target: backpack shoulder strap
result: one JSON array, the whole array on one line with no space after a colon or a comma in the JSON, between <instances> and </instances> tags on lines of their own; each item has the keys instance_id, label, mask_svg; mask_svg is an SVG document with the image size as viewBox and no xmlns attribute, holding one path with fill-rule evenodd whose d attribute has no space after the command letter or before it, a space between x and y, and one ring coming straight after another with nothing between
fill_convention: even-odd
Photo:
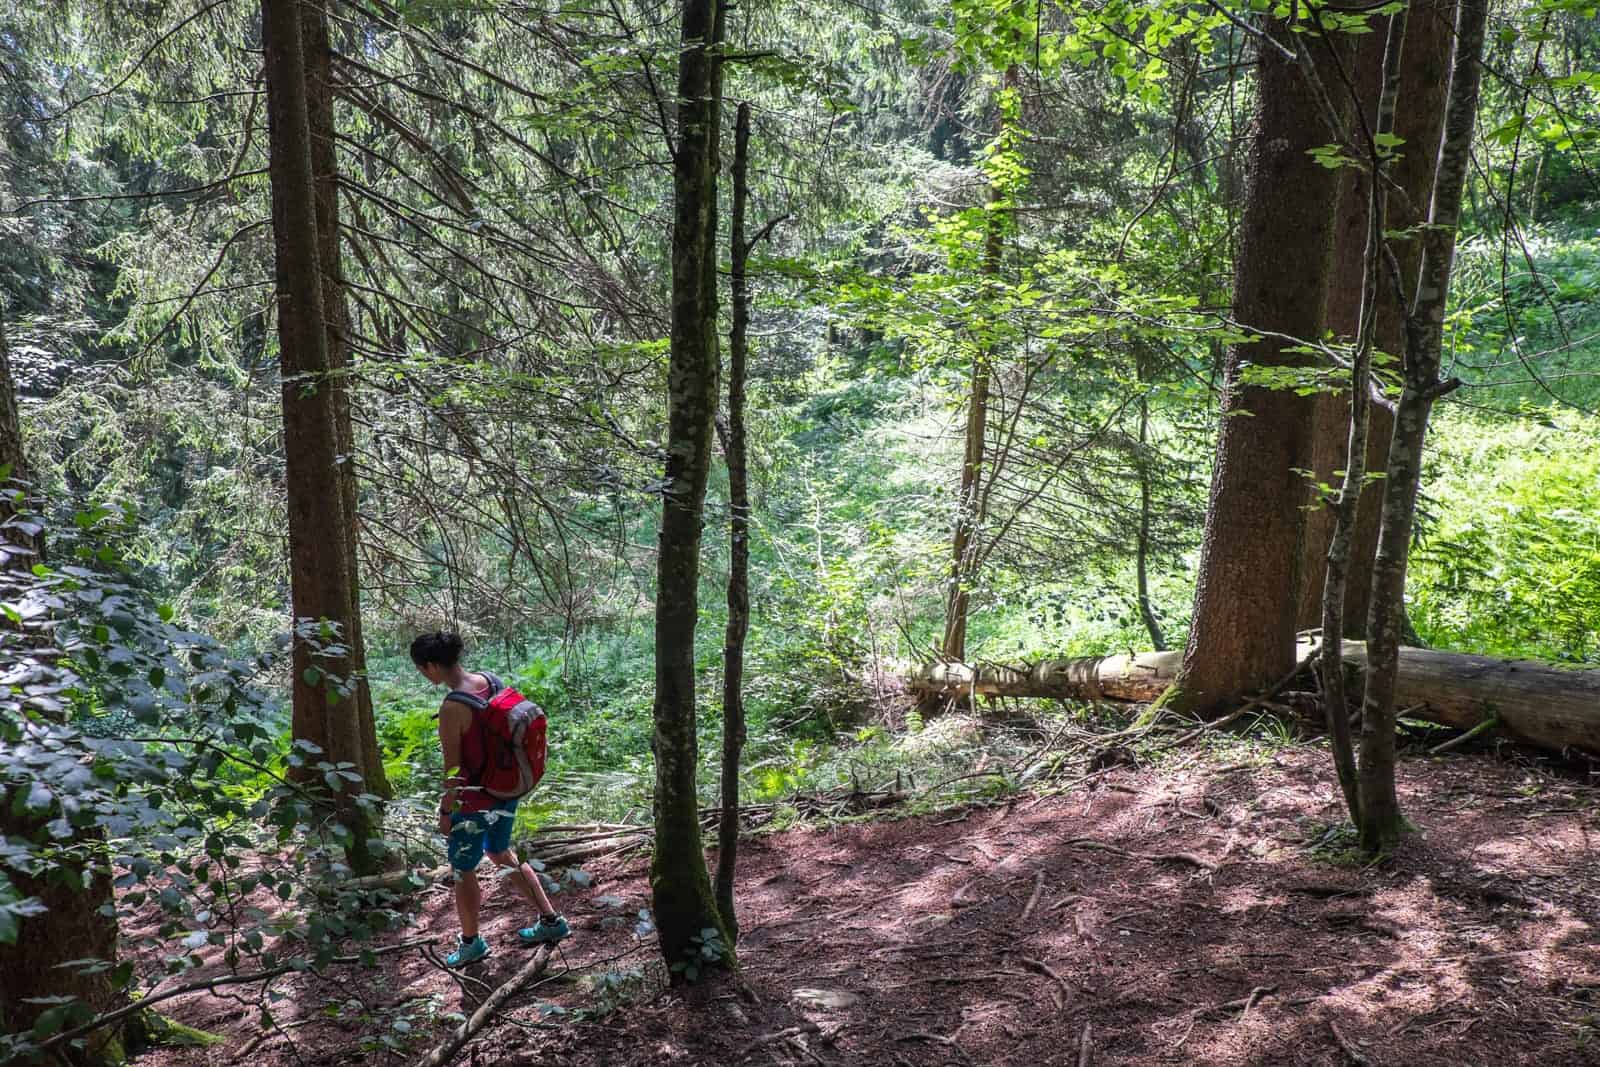
<instances>
[{"instance_id":1,"label":"backpack shoulder strap","mask_svg":"<svg viewBox=\"0 0 1600 1067\"><path fill-rule=\"evenodd\" d=\"M482 696L462 690L453 690L447 694L445 700L452 700L460 703L475 711L481 711L487 709L490 700L505 687L498 676L486 671L479 671L490 686Z\"/></svg>"}]
</instances>

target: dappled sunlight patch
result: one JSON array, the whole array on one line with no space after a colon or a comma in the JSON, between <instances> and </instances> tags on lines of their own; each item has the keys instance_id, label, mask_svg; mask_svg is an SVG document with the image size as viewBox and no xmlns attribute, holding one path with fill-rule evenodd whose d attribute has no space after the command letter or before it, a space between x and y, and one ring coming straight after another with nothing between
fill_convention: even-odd
<instances>
[{"instance_id":1,"label":"dappled sunlight patch","mask_svg":"<svg viewBox=\"0 0 1600 1067\"><path fill-rule=\"evenodd\" d=\"M1306 747L1239 770L1124 768L1063 797L1026 797L921 816L751 836L740 850L740 960L760 1003L748 1004L718 984L657 997L642 979L655 950L605 918L649 904L643 853L592 864L593 886L568 890L561 901L576 929L561 958L571 969L511 1013L526 1024L583 1020L600 1002L585 974L617 975L604 1025L511 1031L527 1061L598 1065L668 1046L694 1058L738 1063L754 1049L780 1048L809 1063L797 1040L830 1063L1070 1062L1088 1025L1097 1066L1337 1064L1341 1039L1375 1063L1576 1064L1585 1015L1600 1009L1600 873L1586 844L1597 830L1592 793L1542 778L1531 804L1524 771L1482 759L1401 763L1401 776L1433 806L1412 805L1423 832L1386 864L1345 863L1308 843L1338 815L1325 752ZM450 1012L470 1010L472 998L414 951L386 959L368 1000L428 1006L411 1011L430 1035ZM324 985L307 975L281 1013L302 1049L350 1043L356 1016L332 1017ZM503 885L489 890L484 919L496 951L477 976L495 983L525 959L509 945L521 911ZM455 929L448 895L428 891L414 936L444 945ZM186 1022L223 1031L242 1026L180 1001ZM259 1067L289 1067L288 1042L275 1038ZM160 1067L200 1067L198 1053L164 1049Z\"/></svg>"}]
</instances>

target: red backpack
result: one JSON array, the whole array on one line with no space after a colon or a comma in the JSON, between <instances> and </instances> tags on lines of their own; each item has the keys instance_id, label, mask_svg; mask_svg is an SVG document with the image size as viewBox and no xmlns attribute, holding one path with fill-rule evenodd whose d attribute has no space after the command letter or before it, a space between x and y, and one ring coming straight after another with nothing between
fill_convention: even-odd
<instances>
[{"instance_id":1,"label":"red backpack","mask_svg":"<svg viewBox=\"0 0 1600 1067\"><path fill-rule=\"evenodd\" d=\"M547 718L543 709L492 674L481 672L490 685L486 697L459 690L452 691L447 698L465 705L473 711L473 730L477 732L482 759L478 766L463 769L470 785L478 787L497 799L508 800L523 797L536 786L544 773L547 754Z\"/></svg>"}]
</instances>

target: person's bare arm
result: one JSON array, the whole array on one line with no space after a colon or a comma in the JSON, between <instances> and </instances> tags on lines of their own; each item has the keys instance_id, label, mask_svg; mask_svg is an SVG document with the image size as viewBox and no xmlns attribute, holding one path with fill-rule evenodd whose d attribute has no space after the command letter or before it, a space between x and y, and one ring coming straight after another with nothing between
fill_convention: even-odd
<instances>
[{"instance_id":1,"label":"person's bare arm","mask_svg":"<svg viewBox=\"0 0 1600 1067\"><path fill-rule=\"evenodd\" d=\"M470 724L471 711L454 701L445 701L440 709L438 730L445 772L440 808L440 832L446 834L450 832L449 816L458 806L460 788L467 784L460 772L462 741L463 734Z\"/></svg>"}]
</instances>

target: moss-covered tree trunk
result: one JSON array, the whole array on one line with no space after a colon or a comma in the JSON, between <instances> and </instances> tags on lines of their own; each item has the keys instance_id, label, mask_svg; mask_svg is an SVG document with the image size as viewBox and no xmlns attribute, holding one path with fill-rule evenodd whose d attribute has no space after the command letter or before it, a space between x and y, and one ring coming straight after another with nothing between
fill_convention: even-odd
<instances>
[{"instance_id":1,"label":"moss-covered tree trunk","mask_svg":"<svg viewBox=\"0 0 1600 1067\"><path fill-rule=\"evenodd\" d=\"M1454 0L1420 0L1409 8L1401 66L1394 134L1404 142L1390 165L1390 186L1399 192L1387 202L1389 243L1409 298L1421 259L1421 230L1431 192L1449 71ZM1346 170L1336 233L1334 278L1330 286L1327 326L1334 334L1353 338L1358 329L1368 224L1367 189L1355 170ZM1344 637L1364 639L1371 579L1381 517L1382 485L1374 480L1362 490L1351 538ZM1323 393L1314 400L1311 468L1318 482L1335 486L1345 465L1350 408L1348 396ZM1329 508L1315 508L1306 517L1298 628L1320 627L1326 558L1334 529L1334 515ZM1370 121L1375 119L1380 95L1385 34L1380 32L1359 36L1354 76ZM1380 284L1374 340L1376 350L1397 358L1405 351L1404 315L1387 272ZM1365 462L1366 470L1379 473L1385 468L1394 419L1389 409L1373 406Z\"/></svg>"},{"instance_id":2,"label":"moss-covered tree trunk","mask_svg":"<svg viewBox=\"0 0 1600 1067\"><path fill-rule=\"evenodd\" d=\"M748 195L747 173L751 115L749 103L741 103L737 111L730 227L730 294L732 314L730 328L726 458L729 481L729 512L730 556L724 653L721 809L715 890L718 908L732 937L739 936L734 894L739 832L740 758L747 734L743 697L744 651L749 622L749 503L745 414L745 388L748 341L749 302L747 268L750 245L746 242L745 224Z\"/></svg>"},{"instance_id":3,"label":"moss-covered tree trunk","mask_svg":"<svg viewBox=\"0 0 1600 1067\"><path fill-rule=\"evenodd\" d=\"M1299 471L1309 464L1311 403L1291 390L1247 384L1241 379L1247 364L1270 369L1303 363L1290 341L1263 336L1231 347L1225 363L1225 393L1190 632L1180 675L1160 705L1204 714L1283 675L1294 663L1305 483ZM1262 45L1257 63L1257 100L1250 146L1250 174L1239 238L1232 317L1243 327L1295 338L1317 338L1323 332L1340 174L1319 164L1309 153L1332 139L1312 85L1296 64L1276 49ZM1310 34L1293 35L1281 20L1267 19L1262 28L1275 39L1307 50L1324 83L1334 83L1329 45Z\"/></svg>"},{"instance_id":4,"label":"moss-covered tree trunk","mask_svg":"<svg viewBox=\"0 0 1600 1067\"><path fill-rule=\"evenodd\" d=\"M1404 617L1404 589L1427 426L1432 404L1451 385L1440 380L1444 319L1481 80L1480 62L1487 16L1487 0L1461 0L1457 12L1449 87L1414 301L1407 316L1403 386L1388 454L1380 538L1374 570L1368 625L1368 668L1364 695L1360 758L1360 836L1363 849L1374 852L1390 849L1405 828L1395 789L1395 691Z\"/></svg>"},{"instance_id":5,"label":"moss-covered tree trunk","mask_svg":"<svg viewBox=\"0 0 1600 1067\"><path fill-rule=\"evenodd\" d=\"M716 257L723 9L720 0L685 0L677 102L678 129L674 154L674 212L666 483L659 540L655 631L656 675L653 746L656 764L655 843L651 874L654 915L663 954L669 965L684 962L696 948L694 939L707 929L717 930L727 963L733 960L732 939L716 905L702 847L697 789L696 682L694 640L697 622L701 530L719 380L718 307Z\"/></svg>"},{"instance_id":6,"label":"moss-covered tree trunk","mask_svg":"<svg viewBox=\"0 0 1600 1067\"><path fill-rule=\"evenodd\" d=\"M19 921L14 944L0 940L0 1032L26 1034L49 1004L28 1003L35 998L76 997L95 1015L120 1007L126 995L113 983L111 970L61 966L76 959L115 962L118 930L114 913L109 862L98 852L94 860L35 866L32 861L19 861L27 867L0 865L0 873L20 899L34 898L46 910ZM7 468L11 482L26 483L29 474L4 327L0 322L0 468ZM47 849L54 842L45 825L61 811L16 812L13 789L27 790L27 783L5 783L0 792L0 837L17 844L25 841ZM81 1050L62 1050L63 1057L75 1064L111 1063L122 1059L125 1027L111 1026L88 1036ZM27 568L37 563L43 547L41 538L10 528L0 533L7 546L0 554L0 567ZM15 514L11 494L17 487L0 476L0 525ZM14 724L0 722L0 744L8 744ZM81 843L93 847L104 841L97 832Z\"/></svg>"},{"instance_id":7,"label":"moss-covered tree trunk","mask_svg":"<svg viewBox=\"0 0 1600 1067\"><path fill-rule=\"evenodd\" d=\"M369 782L383 783L382 770L365 741L368 729L354 680L360 661L351 649L358 635L352 562L347 546L352 522L346 510L346 469L340 461L338 378L329 347L330 326L323 282L323 252L311 127L304 16L297 0L262 0L269 135L269 162L275 254L292 616L294 620L292 732L295 740L315 744L321 751L307 762L348 763ZM338 803L341 821L354 835L350 857L358 867L371 868L377 863L364 846L373 829L368 816L345 798ZM313 767L300 769L303 779L321 784L324 775ZM341 781L343 799L367 786Z\"/></svg>"}]
</instances>

